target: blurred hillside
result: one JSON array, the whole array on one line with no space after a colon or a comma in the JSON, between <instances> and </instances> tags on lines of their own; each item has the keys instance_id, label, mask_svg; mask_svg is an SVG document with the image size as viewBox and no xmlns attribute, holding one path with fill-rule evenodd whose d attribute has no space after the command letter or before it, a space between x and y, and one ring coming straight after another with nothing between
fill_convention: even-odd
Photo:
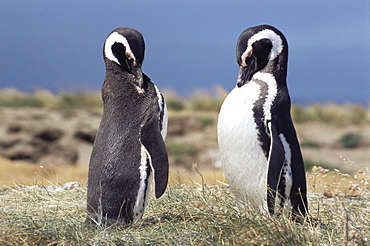
<instances>
[{"instance_id":1,"label":"blurred hillside","mask_svg":"<svg viewBox=\"0 0 370 246\"><path fill-rule=\"evenodd\" d=\"M31 94L27 94L14 90L2 90L0 94L0 157L0 185L5 184L9 185L10 175L16 170L22 171L33 180L36 172L40 173L39 166L43 167L41 173L63 177L69 172L70 180L77 177L83 181L86 180L87 167L96 132L98 128L102 113L100 93L68 94L55 95L47 91L37 91ZM301 145L308 172L314 166L320 166L331 169L338 169L346 173L354 173L359 169L358 165L370 167L370 109L362 106L351 104L340 105L334 104L321 104L323 105L292 106L292 115ZM171 91L164 92L169 114L168 134L166 140L172 172L179 175L184 172L190 177L199 176L192 166L195 162L199 172L210 173L211 178L222 180L222 167L218 153L216 130L218 112L223 100L227 94L222 88L215 88L213 93L198 92L187 98L181 98ZM27 182L18 174L15 182ZM16 165L22 165L17 169Z\"/></svg>"}]
</instances>

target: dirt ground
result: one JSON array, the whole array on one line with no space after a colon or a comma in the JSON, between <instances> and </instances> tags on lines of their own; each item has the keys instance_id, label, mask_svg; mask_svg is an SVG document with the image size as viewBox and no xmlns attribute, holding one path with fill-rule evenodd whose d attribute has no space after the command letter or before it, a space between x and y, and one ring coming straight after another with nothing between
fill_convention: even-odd
<instances>
[{"instance_id":1,"label":"dirt ground","mask_svg":"<svg viewBox=\"0 0 370 246\"><path fill-rule=\"evenodd\" d=\"M44 182L63 182L75 180L86 182L87 176L87 168L94 138L100 122L101 110L65 110L55 111L37 108L0 108L0 186L10 186L15 183L30 184ZM217 138L216 134L217 112L169 112L169 120L168 133L166 141L170 156L171 179L176 180L186 177L195 180L215 180L212 182L226 182L222 173L222 167L217 146ZM360 124L341 127L322 123L311 122L302 124L296 124L297 131L305 161L328 168L339 169L345 173L355 173L361 166L370 167L370 124ZM355 148L343 148L338 140L346 133L353 133L363 136L360 145ZM196 171L193 163L196 163Z\"/></svg>"}]
</instances>

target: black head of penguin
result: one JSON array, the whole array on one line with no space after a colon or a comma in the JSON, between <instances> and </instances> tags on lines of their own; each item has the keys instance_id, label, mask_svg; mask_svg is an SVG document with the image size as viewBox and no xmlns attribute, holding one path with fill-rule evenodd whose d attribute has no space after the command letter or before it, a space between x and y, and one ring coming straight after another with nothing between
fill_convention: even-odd
<instances>
[{"instance_id":1,"label":"black head of penguin","mask_svg":"<svg viewBox=\"0 0 370 246\"><path fill-rule=\"evenodd\" d=\"M141 69L144 60L145 52L145 44L144 39L141 33L135 29L129 28L120 27L112 31L108 36L105 42L103 51L104 59L107 71L111 71L114 73L126 72L130 74L134 75L140 87L143 87L143 77Z\"/></svg>"},{"instance_id":2,"label":"black head of penguin","mask_svg":"<svg viewBox=\"0 0 370 246\"><path fill-rule=\"evenodd\" d=\"M286 38L279 30L272 26L268 25L261 25L259 26L252 27L243 31L239 37L236 48L236 59L239 66L240 66L239 77L237 84L239 88L250 81L255 73L262 71L273 74L278 81L286 81L288 54L288 44Z\"/></svg>"}]
</instances>

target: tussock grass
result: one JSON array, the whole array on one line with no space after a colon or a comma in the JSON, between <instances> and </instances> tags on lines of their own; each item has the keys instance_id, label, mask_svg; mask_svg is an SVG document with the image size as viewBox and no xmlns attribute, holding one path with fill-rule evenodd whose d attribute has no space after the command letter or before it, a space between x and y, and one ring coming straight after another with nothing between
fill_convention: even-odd
<instances>
[{"instance_id":1,"label":"tussock grass","mask_svg":"<svg viewBox=\"0 0 370 246\"><path fill-rule=\"evenodd\" d=\"M169 155L171 159L174 163L182 163L183 158L187 156L193 156L197 154L198 153L198 149L193 145L185 143L177 143L173 141L168 141L167 146L167 150Z\"/></svg>"},{"instance_id":2,"label":"tussock grass","mask_svg":"<svg viewBox=\"0 0 370 246\"><path fill-rule=\"evenodd\" d=\"M194 111L214 111L219 112L222 104L228 93L225 89L219 86L215 87L213 92L209 93L210 92L200 91L195 91L193 95L188 100L189 108Z\"/></svg>"},{"instance_id":3,"label":"tussock grass","mask_svg":"<svg viewBox=\"0 0 370 246\"><path fill-rule=\"evenodd\" d=\"M100 92L64 93L54 94L46 90L39 89L32 93L26 93L13 89L9 88L0 90L0 107L30 107L54 109L93 109L102 107ZM292 110L292 118L297 123L309 122L314 121L341 126L353 124L370 123L370 108L362 105L348 103L346 104L325 103L323 104L314 104L306 106L293 105ZM170 111L209 111L218 112L224 100L228 93L224 88L217 86L209 91L195 91L192 95L185 97L180 97L174 91L168 90L163 90L167 106Z\"/></svg>"},{"instance_id":4,"label":"tussock grass","mask_svg":"<svg viewBox=\"0 0 370 246\"><path fill-rule=\"evenodd\" d=\"M309 193L310 218L300 223L293 223L288 216L272 217L261 214L250 206L238 207L228 187L224 184L210 186L206 184L202 185L195 183L188 185L176 183L171 183L163 197L157 200L151 195L150 200L144 215L143 221L124 227L101 228L84 224L86 201L86 186L73 184L74 185L53 187L27 186L21 186L0 190L0 245L195 245L348 245L365 245L369 243L370 237L370 206L370 190L365 189L361 196L338 195L329 197L319 193ZM369 181L367 173L361 180ZM366 183L362 183L362 187L366 187ZM324 175L321 171L317 175Z\"/></svg>"},{"instance_id":5,"label":"tussock grass","mask_svg":"<svg viewBox=\"0 0 370 246\"><path fill-rule=\"evenodd\" d=\"M185 97L181 97L175 92L171 90L164 90L163 92L166 102L166 104L169 110L178 111L188 110L189 111L199 111L218 112L220 109L222 104L228 93L225 89L220 86L215 86L211 91L198 90L194 91L192 95Z\"/></svg>"},{"instance_id":6,"label":"tussock grass","mask_svg":"<svg viewBox=\"0 0 370 246\"><path fill-rule=\"evenodd\" d=\"M343 126L352 124L369 123L370 121L370 109L359 105L347 103L348 104L341 105L330 103L324 104L316 104L305 106L293 105L292 110L292 117L294 122L299 123L314 121L321 122L329 124L333 124L337 126Z\"/></svg>"},{"instance_id":7,"label":"tussock grass","mask_svg":"<svg viewBox=\"0 0 370 246\"><path fill-rule=\"evenodd\" d=\"M46 90L37 90L33 93L26 93L13 89L4 89L0 91L0 106L5 107L16 107L14 108L25 107L43 108L54 109L85 109L97 108L102 107L100 93L91 92L79 93L61 93L57 95L50 92Z\"/></svg>"}]
</instances>

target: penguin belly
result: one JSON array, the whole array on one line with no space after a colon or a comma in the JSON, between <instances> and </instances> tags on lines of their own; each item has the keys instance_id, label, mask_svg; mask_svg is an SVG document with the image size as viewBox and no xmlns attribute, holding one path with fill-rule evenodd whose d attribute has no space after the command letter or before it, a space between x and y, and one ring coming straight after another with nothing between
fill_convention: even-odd
<instances>
[{"instance_id":1,"label":"penguin belly","mask_svg":"<svg viewBox=\"0 0 370 246\"><path fill-rule=\"evenodd\" d=\"M258 207L262 211L267 211L267 159L265 155L258 139L258 130L254 118L253 106L255 102L260 96L260 86L252 81L251 82L239 88L234 88L226 98L220 110L218 122L218 141L224 173L230 187L237 198L242 202L252 202L253 205Z\"/></svg>"}]
</instances>

